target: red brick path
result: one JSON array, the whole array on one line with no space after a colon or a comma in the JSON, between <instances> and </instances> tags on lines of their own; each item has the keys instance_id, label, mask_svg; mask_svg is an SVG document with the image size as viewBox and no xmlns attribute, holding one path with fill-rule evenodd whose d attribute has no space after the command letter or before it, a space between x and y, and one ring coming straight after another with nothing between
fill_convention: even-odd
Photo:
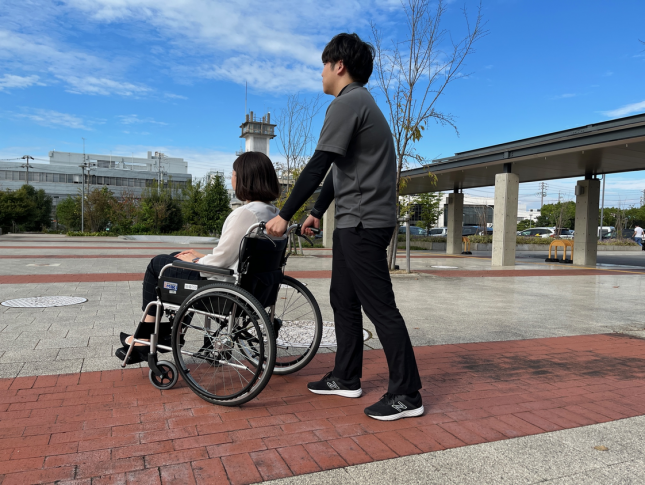
<instances>
[{"instance_id":1,"label":"red brick path","mask_svg":"<svg viewBox=\"0 0 645 485\"><path fill-rule=\"evenodd\" d=\"M193 394L181 383L174 389L162 392L152 388L143 369L0 380L0 482L4 485L48 482L86 484L94 477L105 477L99 483L249 483L396 457L598 423L645 414L645 341L620 335L587 336L423 347L414 348L423 374L425 416L384 423L365 417L363 410L384 392L386 365L381 351L366 352L363 378L364 399L312 395L304 389L307 381L331 368L334 354L321 354L300 375L274 377L258 399L238 409L210 405Z\"/></svg>"},{"instance_id":2,"label":"red brick path","mask_svg":"<svg viewBox=\"0 0 645 485\"><path fill-rule=\"evenodd\" d=\"M442 277L541 277L564 276L621 276L639 274L645 274L645 270L574 269L541 270L520 269L516 270L487 270L481 271L459 270L415 270L415 272L430 274ZM34 275L10 275L0 276L0 284L56 283L73 282L102 282L125 281L142 281L144 273L100 273L98 274L56 274ZM286 274L295 278L316 279L331 278L331 270L313 270L311 271L287 271Z\"/></svg>"}]
</instances>

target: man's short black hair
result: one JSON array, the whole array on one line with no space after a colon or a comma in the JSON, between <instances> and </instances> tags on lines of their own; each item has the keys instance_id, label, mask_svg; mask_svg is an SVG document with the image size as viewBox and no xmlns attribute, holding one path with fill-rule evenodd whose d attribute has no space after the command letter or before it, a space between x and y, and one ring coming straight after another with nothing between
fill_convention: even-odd
<instances>
[{"instance_id":1,"label":"man's short black hair","mask_svg":"<svg viewBox=\"0 0 645 485\"><path fill-rule=\"evenodd\" d=\"M270 159L264 153L251 151L244 153L237 158L233 164L233 169L236 173L237 182L236 183L235 194L238 199L242 201L260 201L268 203L278 198L280 194L280 188L279 183L275 169Z\"/></svg>"},{"instance_id":2,"label":"man's short black hair","mask_svg":"<svg viewBox=\"0 0 645 485\"><path fill-rule=\"evenodd\" d=\"M353 80L364 85L368 82L373 70L373 62L375 54L375 50L372 45L361 40L357 34L342 33L333 37L331 41L327 44L322 54L322 62L325 63L329 62L333 64L341 60L346 68L348 73Z\"/></svg>"}]
</instances>

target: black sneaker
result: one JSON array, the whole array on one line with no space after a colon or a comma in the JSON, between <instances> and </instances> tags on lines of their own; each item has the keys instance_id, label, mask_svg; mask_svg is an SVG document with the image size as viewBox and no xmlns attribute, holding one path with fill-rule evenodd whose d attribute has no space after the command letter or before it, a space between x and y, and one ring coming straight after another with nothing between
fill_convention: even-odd
<instances>
[{"instance_id":1,"label":"black sneaker","mask_svg":"<svg viewBox=\"0 0 645 485\"><path fill-rule=\"evenodd\" d=\"M312 382L308 383L307 386L310 391L317 394L334 395L338 395L343 397L356 398L360 397L362 395L362 391L359 379L355 382L345 381L337 378L332 375L332 372L328 372L320 381Z\"/></svg>"},{"instance_id":2,"label":"black sneaker","mask_svg":"<svg viewBox=\"0 0 645 485\"><path fill-rule=\"evenodd\" d=\"M417 392L415 396L411 397L407 395L395 395L387 393L383 395L381 399L373 405L365 409L365 414L370 417L378 420L389 421L407 417L413 417L422 415L424 411L421 395Z\"/></svg>"}]
</instances>

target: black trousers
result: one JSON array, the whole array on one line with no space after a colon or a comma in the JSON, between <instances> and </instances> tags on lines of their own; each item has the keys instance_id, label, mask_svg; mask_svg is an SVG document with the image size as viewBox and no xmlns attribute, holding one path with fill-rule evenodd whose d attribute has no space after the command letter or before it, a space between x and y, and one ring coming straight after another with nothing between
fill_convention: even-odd
<instances>
[{"instance_id":1,"label":"black trousers","mask_svg":"<svg viewBox=\"0 0 645 485\"><path fill-rule=\"evenodd\" d=\"M152 258L146 269L143 282L142 301L142 310L145 310L147 305L152 301L157 300L156 287L158 286L159 276L163 267L177 260L174 256L180 252L175 252L167 255L165 254L158 255ZM163 274L171 277L180 279L199 280L203 279L199 272L176 268L170 268ZM137 337L144 338L149 338L149 335L154 332L155 322L146 322L140 326ZM169 334L170 329L166 326L160 329L160 334ZM154 316L156 315L156 307L151 307L147 314Z\"/></svg>"},{"instance_id":2,"label":"black trousers","mask_svg":"<svg viewBox=\"0 0 645 485\"><path fill-rule=\"evenodd\" d=\"M344 380L354 380L362 377L363 342L361 306L374 325L379 339L383 346L389 369L388 392L394 394L413 394L422 387L413 349L405 323L396 305L387 263L387 250L394 228L365 229L360 223L356 228L335 229L333 236L333 259L330 298L334 313L337 342L337 350L333 375Z\"/></svg>"}]
</instances>

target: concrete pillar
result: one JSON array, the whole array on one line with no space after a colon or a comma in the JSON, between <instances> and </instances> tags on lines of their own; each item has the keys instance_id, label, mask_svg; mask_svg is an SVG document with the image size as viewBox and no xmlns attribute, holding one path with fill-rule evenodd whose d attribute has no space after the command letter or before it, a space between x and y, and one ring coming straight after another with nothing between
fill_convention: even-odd
<instances>
[{"instance_id":1,"label":"concrete pillar","mask_svg":"<svg viewBox=\"0 0 645 485\"><path fill-rule=\"evenodd\" d=\"M519 175L511 173L496 174L495 182L493 233L492 266L515 266L517 221L519 186Z\"/></svg>"},{"instance_id":2,"label":"concrete pillar","mask_svg":"<svg viewBox=\"0 0 645 485\"><path fill-rule=\"evenodd\" d=\"M464 193L451 193L448 197L447 235L446 254L462 254L463 212L463 207Z\"/></svg>"},{"instance_id":3,"label":"concrete pillar","mask_svg":"<svg viewBox=\"0 0 645 485\"><path fill-rule=\"evenodd\" d=\"M576 206L575 223L574 252L573 265L596 266L597 258L597 247L599 212L600 180L595 179L577 181L576 192Z\"/></svg>"},{"instance_id":4,"label":"concrete pillar","mask_svg":"<svg viewBox=\"0 0 645 485\"><path fill-rule=\"evenodd\" d=\"M332 202L329 207L323 216L323 247L328 248L332 248L333 244L333 232L336 226L335 223L335 201Z\"/></svg>"}]
</instances>

